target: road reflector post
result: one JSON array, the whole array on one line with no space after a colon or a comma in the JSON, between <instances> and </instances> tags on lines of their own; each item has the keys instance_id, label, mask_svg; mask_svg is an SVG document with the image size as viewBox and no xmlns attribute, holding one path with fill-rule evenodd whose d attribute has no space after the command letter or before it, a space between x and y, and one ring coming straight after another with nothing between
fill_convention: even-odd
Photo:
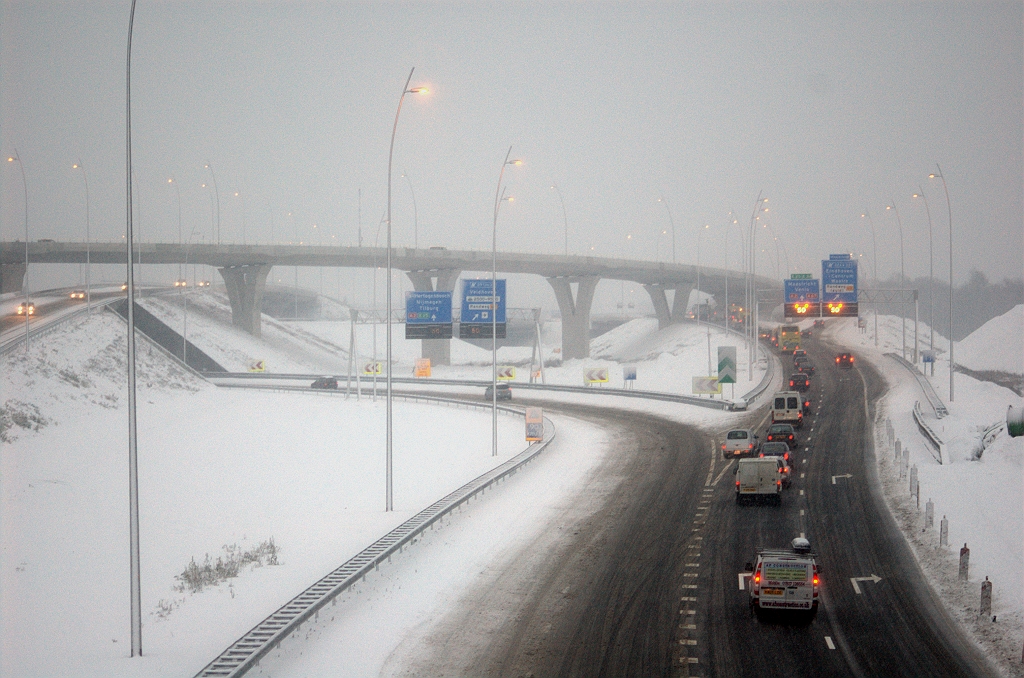
<instances>
[{"instance_id":1,"label":"road reflector post","mask_svg":"<svg viewBox=\"0 0 1024 678\"><path fill-rule=\"evenodd\" d=\"M940 546L948 546L948 521L945 514L940 522Z\"/></svg>"},{"instance_id":2,"label":"road reflector post","mask_svg":"<svg viewBox=\"0 0 1024 678\"><path fill-rule=\"evenodd\" d=\"M910 455L909 448L904 447L902 451L902 465L901 478L906 476L910 464L909 457Z\"/></svg>"},{"instance_id":3,"label":"road reflector post","mask_svg":"<svg viewBox=\"0 0 1024 678\"><path fill-rule=\"evenodd\" d=\"M933 527L934 523L934 505L930 497L926 504L925 521L925 527L929 528Z\"/></svg>"},{"instance_id":4,"label":"road reflector post","mask_svg":"<svg viewBox=\"0 0 1024 678\"><path fill-rule=\"evenodd\" d=\"M992 582L990 582L987 575L981 585L981 594L979 615L982 617L987 617L991 614L992 594Z\"/></svg>"},{"instance_id":5,"label":"road reflector post","mask_svg":"<svg viewBox=\"0 0 1024 678\"><path fill-rule=\"evenodd\" d=\"M970 551L966 544L966 542L960 552L958 579L961 581L968 581L969 577L969 563Z\"/></svg>"},{"instance_id":6,"label":"road reflector post","mask_svg":"<svg viewBox=\"0 0 1024 678\"><path fill-rule=\"evenodd\" d=\"M917 483L918 471L916 464L910 469L910 481L909 490L911 495L914 496L915 488Z\"/></svg>"},{"instance_id":7,"label":"road reflector post","mask_svg":"<svg viewBox=\"0 0 1024 678\"><path fill-rule=\"evenodd\" d=\"M897 439L895 442L895 462L899 463L902 450L902 445L901 440ZM900 472L900 480L903 476L902 466Z\"/></svg>"}]
</instances>

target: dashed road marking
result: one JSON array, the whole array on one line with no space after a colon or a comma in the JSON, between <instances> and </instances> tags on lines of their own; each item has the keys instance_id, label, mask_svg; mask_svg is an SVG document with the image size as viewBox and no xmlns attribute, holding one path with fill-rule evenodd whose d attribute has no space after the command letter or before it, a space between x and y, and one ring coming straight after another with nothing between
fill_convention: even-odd
<instances>
[{"instance_id":1,"label":"dashed road marking","mask_svg":"<svg viewBox=\"0 0 1024 678\"><path fill-rule=\"evenodd\" d=\"M686 630L696 630L696 625L694 624L685 624L687 625L682 625L682 628Z\"/></svg>"},{"instance_id":2,"label":"dashed road marking","mask_svg":"<svg viewBox=\"0 0 1024 678\"><path fill-rule=\"evenodd\" d=\"M805 472L801 472L800 476L802 480L804 477L805 479Z\"/></svg>"},{"instance_id":3,"label":"dashed road marking","mask_svg":"<svg viewBox=\"0 0 1024 678\"><path fill-rule=\"evenodd\" d=\"M802 461L803 464L806 464L808 460L804 459Z\"/></svg>"},{"instance_id":4,"label":"dashed road marking","mask_svg":"<svg viewBox=\"0 0 1024 678\"><path fill-rule=\"evenodd\" d=\"M680 659L682 663L695 664L699 663L699 662L698 658L694 657L685 657Z\"/></svg>"},{"instance_id":5,"label":"dashed road marking","mask_svg":"<svg viewBox=\"0 0 1024 678\"><path fill-rule=\"evenodd\" d=\"M698 574L696 573L684 573L683 576L689 578L694 578L698 576Z\"/></svg>"},{"instance_id":6,"label":"dashed road marking","mask_svg":"<svg viewBox=\"0 0 1024 678\"><path fill-rule=\"evenodd\" d=\"M833 641L831 637L829 636L825 636L825 641L827 646L830 650L834 650L836 649Z\"/></svg>"},{"instance_id":7,"label":"dashed road marking","mask_svg":"<svg viewBox=\"0 0 1024 678\"><path fill-rule=\"evenodd\" d=\"M697 600L696 597L692 597L686 596L688 597L681 597L681 599L680 600L684 602L687 601L695 602Z\"/></svg>"},{"instance_id":8,"label":"dashed road marking","mask_svg":"<svg viewBox=\"0 0 1024 678\"><path fill-rule=\"evenodd\" d=\"M746 590L746 581L752 574L748 572L739 572L738 575L738 590L742 591Z\"/></svg>"},{"instance_id":9,"label":"dashed road marking","mask_svg":"<svg viewBox=\"0 0 1024 678\"><path fill-rule=\"evenodd\" d=\"M680 640L680 644L682 645L693 646L697 644L696 640L689 639L687 640Z\"/></svg>"},{"instance_id":10,"label":"dashed road marking","mask_svg":"<svg viewBox=\"0 0 1024 678\"><path fill-rule=\"evenodd\" d=\"M684 589L697 589L698 587L697 585L691 584L686 584L682 585L683 590Z\"/></svg>"},{"instance_id":11,"label":"dashed road marking","mask_svg":"<svg viewBox=\"0 0 1024 678\"><path fill-rule=\"evenodd\" d=\"M683 566L688 567L692 567L699 568L701 564L697 563L687 563Z\"/></svg>"},{"instance_id":12,"label":"dashed road marking","mask_svg":"<svg viewBox=\"0 0 1024 678\"><path fill-rule=\"evenodd\" d=\"M805 515L805 511L806 510L802 509L800 511L800 516L804 516Z\"/></svg>"},{"instance_id":13,"label":"dashed road marking","mask_svg":"<svg viewBox=\"0 0 1024 678\"><path fill-rule=\"evenodd\" d=\"M801 496L804 496L805 493L803 489L802 488L799 492L800 497Z\"/></svg>"}]
</instances>

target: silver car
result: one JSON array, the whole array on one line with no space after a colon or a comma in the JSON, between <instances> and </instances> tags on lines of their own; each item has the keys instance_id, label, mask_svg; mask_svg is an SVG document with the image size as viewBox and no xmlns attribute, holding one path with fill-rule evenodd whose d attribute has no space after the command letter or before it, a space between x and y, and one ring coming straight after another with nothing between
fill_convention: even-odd
<instances>
[{"instance_id":1,"label":"silver car","mask_svg":"<svg viewBox=\"0 0 1024 678\"><path fill-rule=\"evenodd\" d=\"M726 433L721 447L723 458L727 459L732 458L737 458L750 457L754 456L758 438L750 429L733 429Z\"/></svg>"}]
</instances>

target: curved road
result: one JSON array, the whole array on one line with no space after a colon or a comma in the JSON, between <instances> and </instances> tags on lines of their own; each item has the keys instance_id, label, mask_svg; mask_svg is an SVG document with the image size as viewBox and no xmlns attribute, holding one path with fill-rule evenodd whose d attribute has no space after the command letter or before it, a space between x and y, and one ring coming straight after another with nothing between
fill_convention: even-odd
<instances>
[{"instance_id":1,"label":"curved road","mask_svg":"<svg viewBox=\"0 0 1024 678\"><path fill-rule=\"evenodd\" d=\"M828 349L814 342L808 349L819 368L812 382L813 413L798 436L801 442L793 460L793 481L780 507L735 505L730 469L706 433L655 416L529 399L550 409L621 430L608 466L596 481L604 495L600 510L567 529L553 525L545 558L530 553L513 561L501 577L510 584L483 588L466 599L457 612L437 625L415 670L417 675L543 676L985 676L997 673L937 602L876 489L870 406L883 392L882 378L860 361L853 370L838 370ZM783 547L802 532L811 541L821 569L821 611L810 624L784 618L759 621L750 614L740 575L758 546ZM503 616L497 641L482 642L479 619ZM882 580L858 582L859 595L850 578L874 576ZM749 425L763 424L764 413L751 413Z\"/></svg>"}]
</instances>

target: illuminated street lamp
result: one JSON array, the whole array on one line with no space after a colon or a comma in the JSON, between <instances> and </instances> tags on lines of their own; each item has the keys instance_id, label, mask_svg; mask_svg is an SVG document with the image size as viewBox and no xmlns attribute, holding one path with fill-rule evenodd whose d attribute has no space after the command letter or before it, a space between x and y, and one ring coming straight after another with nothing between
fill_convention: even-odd
<instances>
[{"instance_id":1,"label":"illuminated street lamp","mask_svg":"<svg viewBox=\"0 0 1024 678\"><path fill-rule=\"evenodd\" d=\"M886 210L894 210L898 225L900 240L901 274L901 282L900 287L901 291L905 289L904 245L904 240L900 216L895 206L895 201L893 200L891 205L886 205ZM901 355L906 360L906 323L905 310L901 304L902 336L902 348ZM916 345L915 347L915 365L916 363Z\"/></svg>"},{"instance_id":2,"label":"illuminated street lamp","mask_svg":"<svg viewBox=\"0 0 1024 678\"><path fill-rule=\"evenodd\" d=\"M497 411L496 407L497 391L496 334L496 321L498 306L498 296L496 284L496 227L500 204L503 201L511 202L515 199L511 196L505 197L502 185L504 171L507 166L521 166L524 162L520 159L508 160L511 154L512 146L510 146L501 167L495 196L492 231L492 279L491 302L492 332L492 456L497 456Z\"/></svg>"},{"instance_id":3,"label":"illuminated street lamp","mask_svg":"<svg viewBox=\"0 0 1024 678\"><path fill-rule=\"evenodd\" d=\"M952 404L954 397L954 345L952 333L953 303L953 242L951 214L951 207L947 185L943 174L940 167L937 162L937 172L929 175L929 178L939 178L942 182L946 198L948 214L949 236L949 269L950 285L949 308L949 327L948 331L949 335L948 339L949 343L949 370L950 374L949 395L949 399Z\"/></svg>"},{"instance_id":4,"label":"illuminated street lamp","mask_svg":"<svg viewBox=\"0 0 1024 678\"><path fill-rule=\"evenodd\" d=\"M28 214L27 191L27 184L25 176L24 167L16 148L15 147L13 155L8 157L8 162L12 163L17 162L23 183L24 201L25 249L25 271L23 277L23 290L25 298L25 330L26 352L28 351L29 343L30 308L28 279L29 257Z\"/></svg>"},{"instance_id":5,"label":"illuminated street lamp","mask_svg":"<svg viewBox=\"0 0 1024 678\"><path fill-rule=\"evenodd\" d=\"M921 198L924 203L929 226L929 349L934 352L934 328L933 305L933 288L934 272L933 261L933 227L928 202L922 188L919 185L919 192L914 194L912 198ZM931 368L934 375L934 362L931 362Z\"/></svg>"},{"instance_id":6,"label":"illuminated street lamp","mask_svg":"<svg viewBox=\"0 0 1024 678\"><path fill-rule=\"evenodd\" d=\"M387 357L387 374L386 389L387 393L386 418L386 511L393 511L393 486L392 463L393 439L392 431L393 419L392 380L392 329L391 325L392 301L392 228L391 207L393 150L398 121L405 95L410 93L426 94L430 91L425 87L408 88L415 68L412 68L403 89L396 112L389 150L388 171L387 210L387 304L386 331Z\"/></svg>"}]
</instances>

